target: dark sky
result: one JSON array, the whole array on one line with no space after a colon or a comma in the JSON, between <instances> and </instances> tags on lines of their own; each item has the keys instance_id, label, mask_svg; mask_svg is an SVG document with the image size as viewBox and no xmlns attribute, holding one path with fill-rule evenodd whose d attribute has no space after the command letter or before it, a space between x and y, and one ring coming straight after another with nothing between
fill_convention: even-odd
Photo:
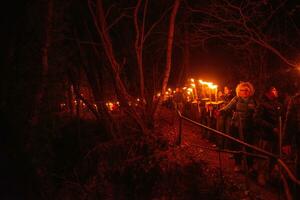
<instances>
[{"instance_id":1,"label":"dark sky","mask_svg":"<svg viewBox=\"0 0 300 200\"><path fill-rule=\"evenodd\" d=\"M190 11L188 6L198 9L208 9L209 3L204 4L198 1L182 1L176 20L174 43L173 67L170 79L170 84L176 84L181 69L184 62L183 51L183 34L186 25L190 34L191 44L189 65L186 72L187 76L191 75L216 82L225 82L231 79L238 79L234 75L241 79L249 79L257 76L260 65L265 65L267 73L290 67L271 51L252 41L248 43L247 39L237 40L233 37L213 37L205 42L205 48L195 40L195 35L200 34L200 39L208 34L222 34L223 27L235 34L247 34L228 23L218 21L207 13ZM250 16L249 27L257 29L270 44L277 49L288 59L294 61L299 59L299 35L300 9L299 2L293 1L288 1L276 10L266 25L258 27L260 20L264 19L279 5L280 1L252 1L248 4L244 1L232 1L237 5L245 7L244 13ZM24 1L9 1L6 7L2 6L1 18L3 22L2 37L2 47L7 50L4 54L7 59L10 52L26 45L29 51L36 49L31 43L35 42L42 37L43 15L45 11L42 3L38 1ZM134 42L135 32L132 19L134 5L131 1L105 1L105 9L111 8L107 18L108 23L114 22L121 15L125 16L110 28L110 34L117 60L125 63L124 73L128 80L136 84L137 73L136 60L134 49ZM93 34L92 40L100 44L100 38L89 16L86 1L64 1L55 1L54 11L56 15L54 25L65 23L64 27L53 27L53 42L54 52L59 52L62 48L58 45L70 44L71 40L77 38L73 34L75 29L79 35L79 40L88 41L88 31ZM153 30L151 35L145 41L144 59L147 75L153 75L155 71L161 72L165 63L166 33L168 29L169 13L164 11L171 8L172 1L164 0L159 3L150 1L145 26L146 31L164 14L166 14ZM199 28L206 31L206 33L196 33ZM89 25L89 30L84 27L85 22ZM219 15L224 14L221 6ZM225 1L215 1L223 5ZM239 17L233 12L232 17ZM248 76L244 73L253 74L253 76ZM67 54L65 49L61 54ZM231 17L230 13L224 17ZM65 11L60 7L66 7ZM140 11L140 17L144 16ZM207 28L207 24L213 26ZM58 34L60 38L55 38ZM79 62L74 59L74 63ZM54 58L55 63L57 58Z\"/></svg>"}]
</instances>

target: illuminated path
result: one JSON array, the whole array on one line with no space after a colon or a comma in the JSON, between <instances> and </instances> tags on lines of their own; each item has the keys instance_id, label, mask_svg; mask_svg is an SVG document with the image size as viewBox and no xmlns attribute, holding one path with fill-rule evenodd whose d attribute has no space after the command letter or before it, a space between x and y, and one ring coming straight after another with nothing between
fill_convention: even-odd
<instances>
[{"instance_id":1,"label":"illuminated path","mask_svg":"<svg viewBox=\"0 0 300 200\"><path fill-rule=\"evenodd\" d=\"M249 199L249 195L246 195L249 193L253 200L253 195L257 199L268 199L270 200L285 199L284 193L273 187L268 185L263 187L257 184L255 178L248 178L242 173L237 173L233 171L234 167L234 162L229 153L220 153L223 177L224 182L229 182L236 186L237 194L238 199ZM182 130L183 130L181 148L185 149L188 155L193 159L201 160L208 164L208 171L216 172L219 174L220 170L219 153L205 148L206 147L214 149L213 143L204 138L199 127L197 127L186 122L183 122ZM167 115L165 126L171 126L171 130L166 130L171 135L168 137L173 137L173 142L175 143L177 137L179 124L176 115L171 111L167 109L163 111ZM220 178L221 181L221 175Z\"/></svg>"}]
</instances>

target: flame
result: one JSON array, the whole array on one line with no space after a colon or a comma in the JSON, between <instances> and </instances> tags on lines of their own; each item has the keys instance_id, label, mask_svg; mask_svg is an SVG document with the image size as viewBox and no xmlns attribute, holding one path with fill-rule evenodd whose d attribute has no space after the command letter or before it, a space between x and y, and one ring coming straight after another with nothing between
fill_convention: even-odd
<instances>
[{"instance_id":1,"label":"flame","mask_svg":"<svg viewBox=\"0 0 300 200\"><path fill-rule=\"evenodd\" d=\"M216 89L218 86L211 83L212 84L210 84L207 86L211 89Z\"/></svg>"}]
</instances>

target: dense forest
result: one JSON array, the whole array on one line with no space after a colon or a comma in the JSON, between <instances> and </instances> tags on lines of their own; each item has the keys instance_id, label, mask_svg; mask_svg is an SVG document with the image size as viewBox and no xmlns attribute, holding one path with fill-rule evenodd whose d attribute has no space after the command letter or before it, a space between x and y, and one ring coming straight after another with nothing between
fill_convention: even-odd
<instances>
[{"instance_id":1,"label":"dense forest","mask_svg":"<svg viewBox=\"0 0 300 200\"><path fill-rule=\"evenodd\" d=\"M230 85L234 87L239 81L251 81L259 91L268 83L274 83L282 91L292 96L298 86L300 56L299 52L300 42L299 32L300 12L300 4L289 0L270 1L266 0L211 0L207 1L187 0L138 0L134 1L116 0L25 0L21 1L9 1L8 5L2 6L2 45L0 102L1 118L1 195L6 199L153 199L152 189L158 191L158 199L168 195L167 188L155 188L155 184L163 174L163 169L173 168L168 177L176 176L179 170L177 163L166 163L161 156L152 156L174 147L163 136L160 126L164 95L169 87L182 87L189 77L200 77L213 80L220 85ZM111 109L108 102L117 104L118 109ZM189 171L197 171L195 166L189 166Z\"/></svg>"}]
</instances>

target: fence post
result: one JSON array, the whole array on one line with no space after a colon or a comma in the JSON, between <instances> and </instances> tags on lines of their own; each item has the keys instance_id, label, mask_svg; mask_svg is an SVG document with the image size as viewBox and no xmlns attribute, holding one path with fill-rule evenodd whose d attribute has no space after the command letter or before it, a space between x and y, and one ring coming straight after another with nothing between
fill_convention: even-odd
<instances>
[{"instance_id":1,"label":"fence post","mask_svg":"<svg viewBox=\"0 0 300 200\"><path fill-rule=\"evenodd\" d=\"M282 158L282 119L280 115L279 118L279 158Z\"/></svg>"},{"instance_id":2,"label":"fence post","mask_svg":"<svg viewBox=\"0 0 300 200\"><path fill-rule=\"evenodd\" d=\"M282 156L282 119L280 115L279 118L278 127L279 135L279 139L278 137L279 143L278 141L279 149L279 157L281 160ZM278 168L279 166L279 171L281 179L283 183L284 188L287 199L291 200L291 195L285 179L283 175L282 174L282 168L279 164ZM279 200L281 196L281 188L279 188L278 192Z\"/></svg>"},{"instance_id":3,"label":"fence post","mask_svg":"<svg viewBox=\"0 0 300 200\"><path fill-rule=\"evenodd\" d=\"M180 115L179 116L179 129L177 141L177 145L181 146L179 145L181 145L182 135L182 119Z\"/></svg>"}]
</instances>

